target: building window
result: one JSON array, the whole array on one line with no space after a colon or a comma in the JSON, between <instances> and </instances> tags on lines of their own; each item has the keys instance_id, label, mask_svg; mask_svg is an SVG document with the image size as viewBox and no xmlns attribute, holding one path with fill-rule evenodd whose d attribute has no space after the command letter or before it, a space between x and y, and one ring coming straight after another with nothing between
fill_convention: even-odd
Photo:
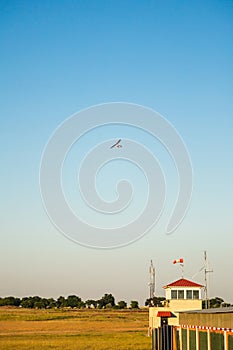
<instances>
[{"instance_id":1,"label":"building window","mask_svg":"<svg viewBox=\"0 0 233 350\"><path fill-rule=\"evenodd\" d=\"M178 299L184 299L184 290L178 290Z\"/></svg>"},{"instance_id":2,"label":"building window","mask_svg":"<svg viewBox=\"0 0 233 350\"><path fill-rule=\"evenodd\" d=\"M199 299L199 291L195 290L193 290L193 299Z\"/></svg>"},{"instance_id":3,"label":"building window","mask_svg":"<svg viewBox=\"0 0 233 350\"><path fill-rule=\"evenodd\" d=\"M177 299L177 290L172 290L171 293L171 299Z\"/></svg>"},{"instance_id":4,"label":"building window","mask_svg":"<svg viewBox=\"0 0 233 350\"><path fill-rule=\"evenodd\" d=\"M186 293L186 299L192 299L192 290L187 290Z\"/></svg>"}]
</instances>

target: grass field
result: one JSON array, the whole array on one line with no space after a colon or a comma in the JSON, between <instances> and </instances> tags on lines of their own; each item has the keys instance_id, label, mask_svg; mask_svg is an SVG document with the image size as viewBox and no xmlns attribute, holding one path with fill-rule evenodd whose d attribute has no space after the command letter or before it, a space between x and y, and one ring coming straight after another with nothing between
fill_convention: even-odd
<instances>
[{"instance_id":1,"label":"grass field","mask_svg":"<svg viewBox=\"0 0 233 350\"><path fill-rule=\"evenodd\" d=\"M148 310L93 310L89 309L79 310L45 310L13 309L0 308L0 350L30 350L35 349L46 350L50 349L89 350L147 350L151 349L151 339L147 336L148 322Z\"/></svg>"}]
</instances>

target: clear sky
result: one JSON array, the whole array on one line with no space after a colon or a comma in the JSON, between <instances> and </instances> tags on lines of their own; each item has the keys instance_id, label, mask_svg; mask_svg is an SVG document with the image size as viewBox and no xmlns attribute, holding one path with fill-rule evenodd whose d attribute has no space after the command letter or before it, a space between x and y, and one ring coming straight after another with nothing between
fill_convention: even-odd
<instances>
[{"instance_id":1,"label":"clear sky","mask_svg":"<svg viewBox=\"0 0 233 350\"><path fill-rule=\"evenodd\" d=\"M139 300L142 305L149 294L148 283L150 258L155 262L157 281L157 294L163 295L162 286L180 277L179 267L172 265L173 259L183 257L185 261L185 277L190 278L203 266L203 251L207 250L211 267L214 271L210 276L210 296L222 296L227 301L233 302L233 285L230 277L233 266L232 252L233 238L233 156L233 4L231 0L181 1L132 0L42 1L0 1L0 76L1 166L0 291L1 296L11 295L20 296L35 295L56 297L75 293L84 299L99 298L106 292L110 292L119 300ZM165 230L171 206L176 196L177 182L174 166L162 146L141 132L124 129L106 129L100 136L95 132L75 146L67 162L63 185L75 208L76 202L73 189L77 168L81 160L79 150L91 148L95 142L120 134L123 138L132 137L137 141L146 144L162 163L168 186L167 201L161 220L145 237L126 247L112 250L100 250L83 247L67 239L52 225L45 212L41 199L39 185L39 168L43 150L50 136L57 126L75 112L93 105L114 101L122 101L144 105L157 111L171 122L182 136L191 156L194 173L194 189L191 203L187 216L174 234L167 236ZM99 190L107 200L111 200L112 187L117 179L114 174L126 177L132 175L144 198L143 175L119 161L99 174ZM137 215L140 192L136 192L133 209ZM204 282L200 274L194 278L199 282ZM113 182L109 181L109 174L113 176ZM77 164L71 166L76 156Z\"/></svg>"}]
</instances>

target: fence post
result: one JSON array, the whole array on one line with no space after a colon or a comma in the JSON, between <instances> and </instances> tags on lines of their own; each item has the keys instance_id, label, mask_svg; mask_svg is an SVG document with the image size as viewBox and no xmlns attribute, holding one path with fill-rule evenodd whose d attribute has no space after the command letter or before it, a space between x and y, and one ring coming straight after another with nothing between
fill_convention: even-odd
<instances>
[{"instance_id":1,"label":"fence post","mask_svg":"<svg viewBox=\"0 0 233 350\"><path fill-rule=\"evenodd\" d=\"M178 335L178 328L174 326L172 328L172 350L178 350L178 344L179 340Z\"/></svg>"},{"instance_id":2,"label":"fence post","mask_svg":"<svg viewBox=\"0 0 233 350\"><path fill-rule=\"evenodd\" d=\"M211 340L210 335L210 331L208 328L207 333L208 346L208 350L211 350Z\"/></svg>"},{"instance_id":3,"label":"fence post","mask_svg":"<svg viewBox=\"0 0 233 350\"><path fill-rule=\"evenodd\" d=\"M180 325L179 331L179 335L180 349L181 350L183 349L182 340L182 334L183 330L181 326Z\"/></svg>"},{"instance_id":4,"label":"fence post","mask_svg":"<svg viewBox=\"0 0 233 350\"><path fill-rule=\"evenodd\" d=\"M228 350L228 335L227 331L224 331L224 350Z\"/></svg>"},{"instance_id":5,"label":"fence post","mask_svg":"<svg viewBox=\"0 0 233 350\"><path fill-rule=\"evenodd\" d=\"M199 343L199 329L196 325L196 350L199 350L199 346L200 348Z\"/></svg>"},{"instance_id":6,"label":"fence post","mask_svg":"<svg viewBox=\"0 0 233 350\"><path fill-rule=\"evenodd\" d=\"M187 350L191 349L190 348L189 334L189 326L187 326Z\"/></svg>"},{"instance_id":7,"label":"fence post","mask_svg":"<svg viewBox=\"0 0 233 350\"><path fill-rule=\"evenodd\" d=\"M152 330L152 350L158 350L157 343L157 330L158 329L154 328Z\"/></svg>"}]
</instances>

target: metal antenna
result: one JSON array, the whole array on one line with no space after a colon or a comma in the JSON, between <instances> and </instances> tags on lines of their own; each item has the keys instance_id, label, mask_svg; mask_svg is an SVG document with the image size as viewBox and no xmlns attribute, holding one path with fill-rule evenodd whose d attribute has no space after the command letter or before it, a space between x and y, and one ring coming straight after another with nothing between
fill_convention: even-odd
<instances>
[{"instance_id":1,"label":"metal antenna","mask_svg":"<svg viewBox=\"0 0 233 350\"><path fill-rule=\"evenodd\" d=\"M180 265L182 274L181 278L182 277L183 280L184 276L184 263L181 263Z\"/></svg>"},{"instance_id":2,"label":"metal antenna","mask_svg":"<svg viewBox=\"0 0 233 350\"><path fill-rule=\"evenodd\" d=\"M155 296L155 268L154 268L152 260L151 259L151 264L149 269L150 277L150 281L149 285L150 289L150 299L153 299Z\"/></svg>"},{"instance_id":3,"label":"metal antenna","mask_svg":"<svg viewBox=\"0 0 233 350\"><path fill-rule=\"evenodd\" d=\"M212 270L209 270L207 264L208 266L207 257L207 253L208 252L204 251L204 292L205 296L204 294L205 300L205 309L208 309L209 305L208 306L209 302L208 287L207 273L208 274L213 272L213 268Z\"/></svg>"}]
</instances>

